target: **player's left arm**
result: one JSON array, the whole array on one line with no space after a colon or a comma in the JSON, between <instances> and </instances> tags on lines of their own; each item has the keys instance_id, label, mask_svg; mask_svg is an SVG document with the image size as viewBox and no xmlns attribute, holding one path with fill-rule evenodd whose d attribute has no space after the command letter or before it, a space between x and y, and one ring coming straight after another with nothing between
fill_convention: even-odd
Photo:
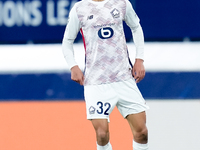
<instances>
[{"instance_id":1,"label":"player's left arm","mask_svg":"<svg viewBox=\"0 0 200 150\"><path fill-rule=\"evenodd\" d=\"M137 83L141 81L145 76L145 68L143 64L143 60L141 59L136 59L134 65L132 69L132 74L136 82Z\"/></svg>"},{"instance_id":2,"label":"player's left arm","mask_svg":"<svg viewBox=\"0 0 200 150\"><path fill-rule=\"evenodd\" d=\"M144 37L142 28L140 24L140 21L137 15L132 7L131 3L127 0L126 1L126 12L124 20L129 27L130 27L133 37L134 42L136 47L136 57L134 65L132 70L132 74L134 77L136 81L137 84L139 82L144 78L145 74L145 68L143 63L144 61Z\"/></svg>"}]
</instances>

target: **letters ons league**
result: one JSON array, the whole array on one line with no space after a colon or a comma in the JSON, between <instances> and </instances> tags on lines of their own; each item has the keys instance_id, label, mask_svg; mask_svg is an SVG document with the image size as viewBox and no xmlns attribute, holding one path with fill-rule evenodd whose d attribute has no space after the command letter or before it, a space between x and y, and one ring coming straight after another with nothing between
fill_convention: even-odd
<instances>
[{"instance_id":1,"label":"letters ons league","mask_svg":"<svg viewBox=\"0 0 200 150\"><path fill-rule=\"evenodd\" d=\"M8 0L10 1L0 1L0 26L4 26L8 27L19 26L17 27L24 26L32 26L36 27L41 25L43 23L41 22L46 22L47 25L51 26L55 26L59 25L64 27L67 23L69 12L69 11L77 0L60 0L56 1L50 0L45 1L47 0L42 1L38 0L28 1L29 0L23 1L12 1ZM46 16L43 15L45 14Z\"/></svg>"}]
</instances>

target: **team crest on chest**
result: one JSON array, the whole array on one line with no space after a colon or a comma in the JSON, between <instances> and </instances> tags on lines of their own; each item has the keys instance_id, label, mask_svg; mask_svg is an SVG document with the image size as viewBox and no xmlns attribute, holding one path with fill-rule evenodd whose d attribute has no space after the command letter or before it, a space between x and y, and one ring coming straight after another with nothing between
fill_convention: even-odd
<instances>
[{"instance_id":1,"label":"team crest on chest","mask_svg":"<svg viewBox=\"0 0 200 150\"><path fill-rule=\"evenodd\" d=\"M113 18L119 18L120 16L120 11L115 8L110 12L112 14Z\"/></svg>"}]
</instances>

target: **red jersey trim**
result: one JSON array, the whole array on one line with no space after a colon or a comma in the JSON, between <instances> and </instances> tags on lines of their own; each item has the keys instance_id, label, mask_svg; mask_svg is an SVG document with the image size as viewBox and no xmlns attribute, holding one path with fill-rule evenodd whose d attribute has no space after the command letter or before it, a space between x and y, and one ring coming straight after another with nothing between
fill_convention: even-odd
<instances>
[{"instance_id":1,"label":"red jersey trim","mask_svg":"<svg viewBox=\"0 0 200 150\"><path fill-rule=\"evenodd\" d=\"M82 35L83 42L85 50L86 52L86 46L85 39L82 28L81 27L80 31Z\"/></svg>"}]
</instances>

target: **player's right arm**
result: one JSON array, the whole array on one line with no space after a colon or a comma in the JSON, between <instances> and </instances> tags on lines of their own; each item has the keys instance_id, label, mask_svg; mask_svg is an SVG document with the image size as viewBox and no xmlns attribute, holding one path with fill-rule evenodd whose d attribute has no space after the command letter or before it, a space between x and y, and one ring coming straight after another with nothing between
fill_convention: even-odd
<instances>
[{"instance_id":1,"label":"player's right arm","mask_svg":"<svg viewBox=\"0 0 200 150\"><path fill-rule=\"evenodd\" d=\"M82 72L78 66L75 60L74 53L73 44L75 39L77 35L80 30L80 22L76 13L76 3L75 5L71 10L69 14L68 24L67 24L64 35L62 43L62 49L64 56L65 59L71 71L71 79L77 82L82 85L83 85L84 79L83 73Z\"/></svg>"}]
</instances>

